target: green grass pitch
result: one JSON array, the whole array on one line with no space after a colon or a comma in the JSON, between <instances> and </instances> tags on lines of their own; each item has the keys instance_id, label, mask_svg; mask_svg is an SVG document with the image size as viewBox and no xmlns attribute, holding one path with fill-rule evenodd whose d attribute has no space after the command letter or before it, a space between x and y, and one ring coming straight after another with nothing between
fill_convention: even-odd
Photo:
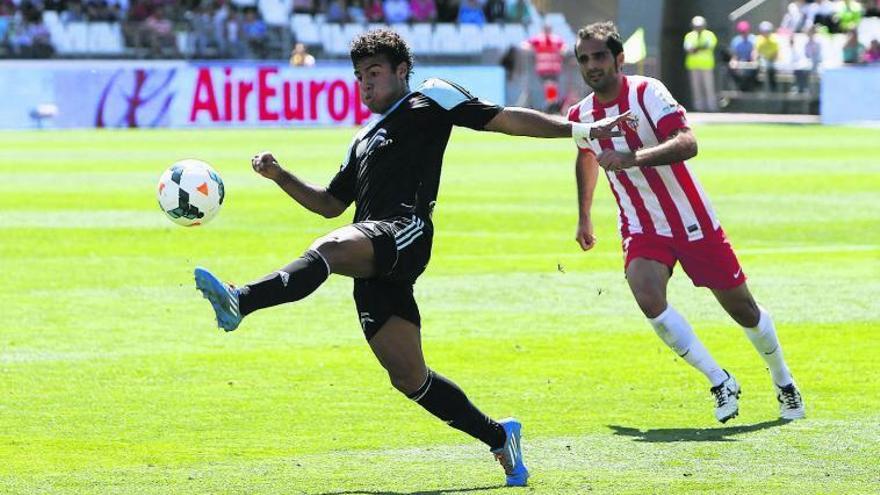
<instances>
[{"instance_id":1,"label":"green grass pitch","mask_svg":"<svg viewBox=\"0 0 880 495\"><path fill-rule=\"evenodd\" d=\"M744 389L740 417L724 426L715 423L705 380L665 348L641 316L625 285L613 200L601 176L594 214L600 245L582 254L573 239L576 217L572 143L455 130L448 149L435 220L437 231L432 263L415 288L423 314L423 341L429 365L458 382L480 408L496 418L515 415L523 421L525 456L533 475L529 489L504 489L501 469L481 444L446 426L393 390L363 340L350 294L351 281L334 277L307 301L258 312L230 335L215 329L212 310L192 286L192 267L203 264L232 281L247 282L296 258L315 237L349 221L351 213L330 221L307 213L250 168L249 157L268 148L300 176L323 185L336 172L353 130L42 132L0 134L0 494L195 494L724 493L878 493L880 483L880 131L861 127L696 126L701 155L692 162L742 260L755 296L774 314L788 360L807 400L808 419L781 425L768 373L743 334L704 290L695 289L679 270L670 286L670 300L691 322L720 363L736 374ZM189 156L211 161L225 179L228 197L218 218L205 227L185 229L167 221L155 203L155 182L168 164Z\"/></svg>"}]
</instances>

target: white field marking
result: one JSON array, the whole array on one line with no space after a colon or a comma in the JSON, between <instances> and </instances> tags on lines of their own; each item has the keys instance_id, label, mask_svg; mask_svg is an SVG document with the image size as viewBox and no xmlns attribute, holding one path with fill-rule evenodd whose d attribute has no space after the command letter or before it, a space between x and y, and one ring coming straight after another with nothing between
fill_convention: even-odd
<instances>
[{"instance_id":1,"label":"white field marking","mask_svg":"<svg viewBox=\"0 0 880 495\"><path fill-rule=\"evenodd\" d=\"M835 253L880 251L880 245L830 245L826 246L793 246L773 248L734 248L737 255L780 254L809 253ZM507 253L502 257L507 260L522 259L565 258L584 257L584 259L597 257L606 258L622 258L622 253L617 250L613 252L592 252L585 254L576 249L575 242L571 241L573 247L572 251L560 252L548 252L515 254ZM445 254L443 259L482 259L493 255L489 254ZM520 237L517 235L510 235L500 234L499 237ZM616 246L620 242L615 238L613 242Z\"/></svg>"},{"instance_id":2,"label":"white field marking","mask_svg":"<svg viewBox=\"0 0 880 495\"><path fill-rule=\"evenodd\" d=\"M117 228L129 229L134 228L158 228L173 226L158 207L154 210L100 210L88 211L84 210L40 211L26 211L6 210L0 217L0 228L36 228L59 229L100 228L110 229Z\"/></svg>"}]
</instances>

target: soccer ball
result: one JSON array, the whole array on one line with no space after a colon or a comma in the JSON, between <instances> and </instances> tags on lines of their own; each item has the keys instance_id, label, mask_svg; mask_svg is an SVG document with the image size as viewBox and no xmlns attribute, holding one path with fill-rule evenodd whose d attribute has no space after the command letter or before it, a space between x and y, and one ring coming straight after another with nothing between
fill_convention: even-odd
<instances>
[{"instance_id":1,"label":"soccer ball","mask_svg":"<svg viewBox=\"0 0 880 495\"><path fill-rule=\"evenodd\" d=\"M219 211L225 196L224 184L218 173L209 165L203 161L192 159L187 159L176 162L165 171L159 180L157 196L160 207L173 222L185 226L195 226L204 224L211 220Z\"/></svg>"}]
</instances>

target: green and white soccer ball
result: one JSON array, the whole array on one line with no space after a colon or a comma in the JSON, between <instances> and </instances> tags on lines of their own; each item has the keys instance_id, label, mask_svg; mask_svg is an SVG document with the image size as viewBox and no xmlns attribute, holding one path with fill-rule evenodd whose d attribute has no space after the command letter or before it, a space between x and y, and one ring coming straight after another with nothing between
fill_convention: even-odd
<instances>
[{"instance_id":1,"label":"green and white soccer ball","mask_svg":"<svg viewBox=\"0 0 880 495\"><path fill-rule=\"evenodd\" d=\"M179 225L188 226L203 225L216 216L222 205L225 195L224 184L218 173L208 164L202 161L193 159L186 159L174 163L164 172L159 181L157 194L160 207L171 220Z\"/></svg>"}]
</instances>

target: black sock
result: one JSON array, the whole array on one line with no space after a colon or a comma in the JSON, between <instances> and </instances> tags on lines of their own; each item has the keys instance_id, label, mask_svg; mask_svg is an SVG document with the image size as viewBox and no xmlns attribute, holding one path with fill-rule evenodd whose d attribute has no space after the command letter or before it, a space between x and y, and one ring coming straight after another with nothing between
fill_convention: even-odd
<instances>
[{"instance_id":1,"label":"black sock","mask_svg":"<svg viewBox=\"0 0 880 495\"><path fill-rule=\"evenodd\" d=\"M431 413L451 426L464 432L482 441L494 450L502 447L506 439L506 435L501 425L485 415L470 402L462 390L451 381L429 369L426 382L416 392L407 395Z\"/></svg>"},{"instance_id":2,"label":"black sock","mask_svg":"<svg viewBox=\"0 0 880 495\"><path fill-rule=\"evenodd\" d=\"M307 251L304 255L283 268L270 274L263 278L240 288L239 301L239 307L242 317L256 310L302 299L310 294L320 286L329 276L329 269L327 263L320 254L315 251Z\"/></svg>"}]
</instances>

